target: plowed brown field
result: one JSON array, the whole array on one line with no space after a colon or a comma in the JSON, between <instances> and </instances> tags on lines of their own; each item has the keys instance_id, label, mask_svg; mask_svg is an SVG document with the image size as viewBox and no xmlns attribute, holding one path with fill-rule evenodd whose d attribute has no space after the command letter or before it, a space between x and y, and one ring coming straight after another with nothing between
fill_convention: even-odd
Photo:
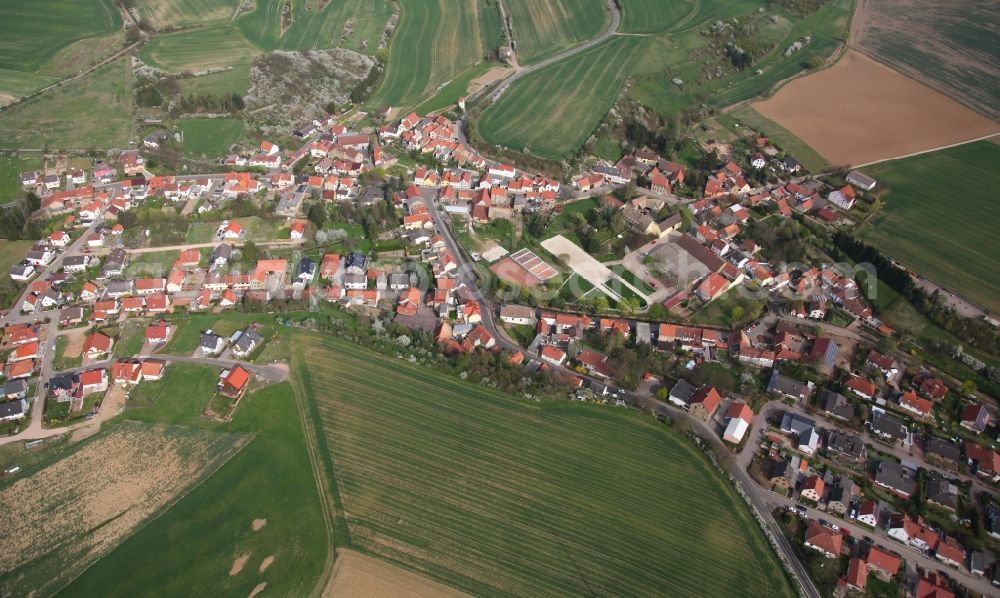
<instances>
[{"instance_id":1,"label":"plowed brown field","mask_svg":"<svg viewBox=\"0 0 1000 598\"><path fill-rule=\"evenodd\" d=\"M789 130L808 144L834 165L859 165L915 153L1000 133L1000 124L856 51L849 50L837 64L830 68L789 83L772 97L752 105L758 112Z\"/></svg>"}]
</instances>

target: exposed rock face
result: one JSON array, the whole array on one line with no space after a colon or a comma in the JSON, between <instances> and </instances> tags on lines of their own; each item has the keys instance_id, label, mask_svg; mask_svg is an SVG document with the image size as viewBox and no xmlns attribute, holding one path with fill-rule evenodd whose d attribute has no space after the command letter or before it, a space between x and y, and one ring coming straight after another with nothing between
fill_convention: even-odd
<instances>
[{"instance_id":1,"label":"exposed rock face","mask_svg":"<svg viewBox=\"0 0 1000 598\"><path fill-rule=\"evenodd\" d=\"M260 58L251 65L249 90L244 98L245 106L243 117L249 127L260 130L264 134L287 133L303 121L311 119L323 112L326 105L332 101L339 104L348 101L352 89L367 76L374 63L370 57L345 49L296 52L277 51Z\"/></svg>"}]
</instances>

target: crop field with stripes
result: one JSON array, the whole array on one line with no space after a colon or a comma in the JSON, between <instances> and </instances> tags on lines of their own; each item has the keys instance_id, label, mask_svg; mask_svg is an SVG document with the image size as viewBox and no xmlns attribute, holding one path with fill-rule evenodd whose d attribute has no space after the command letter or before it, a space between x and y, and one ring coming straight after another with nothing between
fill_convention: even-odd
<instances>
[{"instance_id":1,"label":"crop field with stripes","mask_svg":"<svg viewBox=\"0 0 1000 598\"><path fill-rule=\"evenodd\" d=\"M794 593L769 546L737 494L697 449L653 420L625 410L566 402L532 403L334 338L302 335L293 346L293 377L300 377L306 398L313 402L348 530L349 545L475 595L655 595L688 596L723 595L790 596Z\"/></svg>"},{"instance_id":2,"label":"crop field with stripes","mask_svg":"<svg viewBox=\"0 0 1000 598\"><path fill-rule=\"evenodd\" d=\"M374 105L387 105L395 107L412 107L434 94L438 88L459 76L483 60L486 50L498 48L500 33L499 15L496 5L482 0L400 0L400 19L390 45L388 65L382 84L370 103Z\"/></svg>"},{"instance_id":3,"label":"crop field with stripes","mask_svg":"<svg viewBox=\"0 0 1000 598\"><path fill-rule=\"evenodd\" d=\"M249 40L264 51L283 50L312 50L339 47L346 22L353 19L355 33L344 42L345 47L356 49L363 35L368 41L368 52L372 52L392 11L390 0L341 0L331 1L320 7L323 3L307 0L289 0L291 8L291 23L284 23L281 14L287 0L257 0L255 8L251 12L240 15L235 22Z\"/></svg>"},{"instance_id":4,"label":"crop field with stripes","mask_svg":"<svg viewBox=\"0 0 1000 598\"><path fill-rule=\"evenodd\" d=\"M517 56L519 64L530 65L598 35L607 25L609 14L605 0L505 0L505 7L512 22L514 38L517 43Z\"/></svg>"},{"instance_id":5,"label":"crop field with stripes","mask_svg":"<svg viewBox=\"0 0 1000 598\"><path fill-rule=\"evenodd\" d=\"M135 5L141 17L147 20L157 29L190 25L199 25L209 21L227 19L234 17L240 0L136 0Z\"/></svg>"},{"instance_id":6,"label":"crop field with stripes","mask_svg":"<svg viewBox=\"0 0 1000 598\"><path fill-rule=\"evenodd\" d=\"M642 53L644 37L616 36L572 57L541 69L517 81L491 106L484 112L478 124L480 134L486 142L519 150L528 149L532 154L555 159L563 158L581 146L615 102L626 78Z\"/></svg>"}]
</instances>

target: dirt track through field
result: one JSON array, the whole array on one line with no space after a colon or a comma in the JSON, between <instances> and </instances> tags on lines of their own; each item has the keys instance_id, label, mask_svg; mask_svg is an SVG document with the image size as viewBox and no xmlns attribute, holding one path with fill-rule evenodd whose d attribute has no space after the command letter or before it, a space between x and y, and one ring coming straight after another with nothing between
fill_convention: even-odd
<instances>
[{"instance_id":1,"label":"dirt track through field","mask_svg":"<svg viewBox=\"0 0 1000 598\"><path fill-rule=\"evenodd\" d=\"M323 598L330 598L346 596L358 598L388 598L394 596L408 596L412 598L455 598L467 596L466 594L415 574L386 562L354 551L342 549L338 551L333 573L329 584L322 593Z\"/></svg>"},{"instance_id":2,"label":"dirt track through field","mask_svg":"<svg viewBox=\"0 0 1000 598\"><path fill-rule=\"evenodd\" d=\"M856 51L849 50L837 64L830 68L789 83L772 97L752 105L758 112L786 128L815 149L833 165L865 164L962 142L1000 132L1000 124L980 115L932 89L907 77Z\"/></svg>"}]
</instances>

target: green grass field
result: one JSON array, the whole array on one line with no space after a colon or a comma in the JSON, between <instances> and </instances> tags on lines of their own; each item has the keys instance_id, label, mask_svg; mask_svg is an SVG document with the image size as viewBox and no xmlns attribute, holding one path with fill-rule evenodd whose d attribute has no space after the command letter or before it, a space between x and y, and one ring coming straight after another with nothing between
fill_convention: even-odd
<instances>
[{"instance_id":1,"label":"green grass field","mask_svg":"<svg viewBox=\"0 0 1000 598\"><path fill-rule=\"evenodd\" d=\"M99 36L82 39L60 49L44 64L38 70L38 74L56 77L65 77L76 74L90 67L123 48L127 44L124 31L118 30L111 33Z\"/></svg>"},{"instance_id":2,"label":"green grass field","mask_svg":"<svg viewBox=\"0 0 1000 598\"><path fill-rule=\"evenodd\" d=\"M182 119L175 122L177 126L183 133L182 151L186 154L193 156L203 156L210 159L218 158L227 154L231 145L238 142L244 138L244 125L239 119Z\"/></svg>"},{"instance_id":3,"label":"green grass field","mask_svg":"<svg viewBox=\"0 0 1000 598\"><path fill-rule=\"evenodd\" d=\"M53 77L21 71L4 69L0 69L0 106L9 103L15 99L27 95L36 90L55 82L57 79Z\"/></svg>"},{"instance_id":4,"label":"green grass field","mask_svg":"<svg viewBox=\"0 0 1000 598\"><path fill-rule=\"evenodd\" d=\"M247 596L258 583L267 583L267 595L308 596L321 573L330 547L298 410L288 383L267 387L243 399L231 423L221 424L201 415L214 387L196 384L216 377L217 369L173 364L162 381L139 385L124 418L147 422L169 423L198 429L255 435L253 439L241 452L162 515L155 519L87 570L59 594L66 596L128 595L171 596L190 594L194 588L210 588L218 595ZM234 577L227 574L235 559L244 553L250 556L245 568ZM276 558L264 573L257 572L260 564L268 555ZM255 533L250 525L254 519L266 519L266 525Z\"/></svg>"},{"instance_id":5,"label":"green grass field","mask_svg":"<svg viewBox=\"0 0 1000 598\"><path fill-rule=\"evenodd\" d=\"M519 150L528 149L532 154L557 159L572 153L581 146L615 102L625 80L642 56L643 38L618 36L568 59L542 69L517 81L483 114L478 123L478 132L486 142Z\"/></svg>"},{"instance_id":6,"label":"green grass field","mask_svg":"<svg viewBox=\"0 0 1000 598\"><path fill-rule=\"evenodd\" d=\"M238 3L231 0L136 0L135 4L141 16L150 22L155 28L176 27L188 25L200 25L209 21L229 19L234 16Z\"/></svg>"},{"instance_id":7,"label":"green grass field","mask_svg":"<svg viewBox=\"0 0 1000 598\"><path fill-rule=\"evenodd\" d=\"M245 95L249 88L250 81L249 64L237 65L228 70L195 77L176 79L182 95L193 95L213 93L218 94L236 93L240 95Z\"/></svg>"},{"instance_id":8,"label":"green grass field","mask_svg":"<svg viewBox=\"0 0 1000 598\"><path fill-rule=\"evenodd\" d=\"M0 272L8 272L13 265L23 259L28 250L33 246L34 242L29 240L11 241L0 238Z\"/></svg>"},{"instance_id":9,"label":"green grass field","mask_svg":"<svg viewBox=\"0 0 1000 598\"><path fill-rule=\"evenodd\" d=\"M201 71L208 69L246 64L248 60L260 52L242 34L238 28L225 24L187 30L158 36L141 50L140 55L146 62L170 72Z\"/></svg>"},{"instance_id":10,"label":"green grass field","mask_svg":"<svg viewBox=\"0 0 1000 598\"><path fill-rule=\"evenodd\" d=\"M605 0L506 0L504 5L512 22L514 39L517 43L517 58L520 65L530 65L598 35L608 24L610 17Z\"/></svg>"},{"instance_id":11,"label":"green grass field","mask_svg":"<svg viewBox=\"0 0 1000 598\"><path fill-rule=\"evenodd\" d=\"M15 106L0 114L0 137L5 147L42 149L47 148L95 148L100 149L127 148L129 139L134 135L135 124L132 116L131 87L131 69L123 59L104 66L88 76L68 83L26 103Z\"/></svg>"},{"instance_id":12,"label":"green grass field","mask_svg":"<svg viewBox=\"0 0 1000 598\"><path fill-rule=\"evenodd\" d=\"M121 27L121 18L112 0L90 0L82 3L74 0L34 0L30 2L21 2L17 0L1 0L0 8L0 68L33 73L61 48L79 40L112 32ZM0 79L0 90L4 89L4 82Z\"/></svg>"},{"instance_id":13,"label":"green grass field","mask_svg":"<svg viewBox=\"0 0 1000 598\"><path fill-rule=\"evenodd\" d=\"M236 220L244 229L246 239L254 242L273 241L279 238L279 230L283 224L283 220L277 219L270 220L257 217L237 218ZM219 226L220 222L191 222L188 228L186 242L190 244L208 243L213 241L213 237Z\"/></svg>"},{"instance_id":14,"label":"green grass field","mask_svg":"<svg viewBox=\"0 0 1000 598\"><path fill-rule=\"evenodd\" d=\"M370 101L371 105L388 105L396 107L412 107L435 94L441 86L458 77L484 58L484 50L499 45L499 18L496 7L481 0L403 0L399 3L401 12L396 31L390 44L388 66L381 86Z\"/></svg>"},{"instance_id":15,"label":"green grass field","mask_svg":"<svg viewBox=\"0 0 1000 598\"><path fill-rule=\"evenodd\" d=\"M619 31L633 33L646 33L661 32L671 28L683 25L687 19L693 19L705 3L687 0L665 3L659 0L623 0L621 4L622 18Z\"/></svg>"},{"instance_id":16,"label":"green grass field","mask_svg":"<svg viewBox=\"0 0 1000 598\"><path fill-rule=\"evenodd\" d=\"M293 346L293 377L300 379L317 412L349 533L350 545L476 595L566 595L593 594L697 596L727 595L790 596L794 593L769 546L737 494L692 445L647 417L621 410L565 402L531 404L389 356L372 353L333 337L301 336Z\"/></svg>"},{"instance_id":17,"label":"green grass field","mask_svg":"<svg viewBox=\"0 0 1000 598\"><path fill-rule=\"evenodd\" d=\"M1000 311L1000 282L995 275L1000 269L1000 238L996 234L993 220L986 215L995 213L993 191L1000 187L1000 146L987 140L915 157L885 162L864 168L865 172L890 189L884 198L882 211L860 231L862 236L888 255L906 266L996 312Z\"/></svg>"},{"instance_id":18,"label":"green grass field","mask_svg":"<svg viewBox=\"0 0 1000 598\"><path fill-rule=\"evenodd\" d=\"M0 156L0 201L5 202L10 200L10 198L20 193L21 189L19 174L21 172L40 170L44 167L44 161L40 158L34 158L28 159L9 156Z\"/></svg>"},{"instance_id":19,"label":"green grass field","mask_svg":"<svg viewBox=\"0 0 1000 598\"><path fill-rule=\"evenodd\" d=\"M292 14L291 24L286 28L282 27L282 9L285 0L258 0L253 11L241 14L235 22L247 39L264 51L283 50L308 50L330 48L340 46L345 24L350 20L355 22L354 32L343 44L346 48L359 50L363 41L367 41L368 46L367 53L372 53L393 9L389 0L341 0L328 2L320 10L316 2L304 0L291 0Z\"/></svg>"}]
</instances>

